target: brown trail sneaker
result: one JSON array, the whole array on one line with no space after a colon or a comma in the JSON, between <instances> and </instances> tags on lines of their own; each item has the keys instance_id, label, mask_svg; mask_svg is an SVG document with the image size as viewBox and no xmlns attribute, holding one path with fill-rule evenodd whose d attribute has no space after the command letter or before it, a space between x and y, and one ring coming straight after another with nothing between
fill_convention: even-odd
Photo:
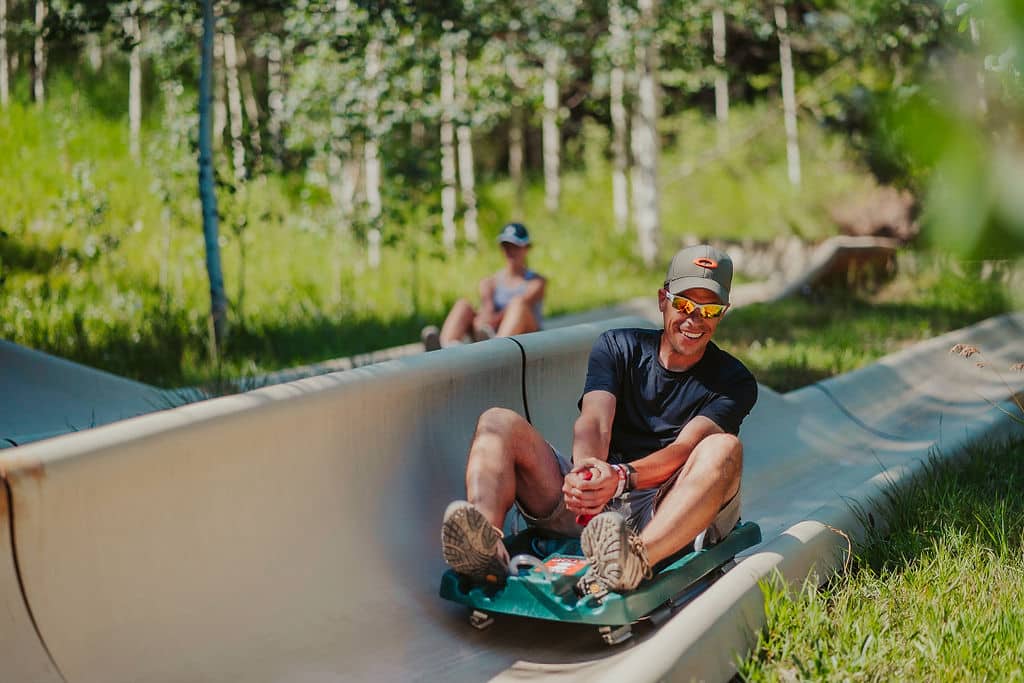
<instances>
[{"instance_id":1,"label":"brown trail sneaker","mask_svg":"<svg viewBox=\"0 0 1024 683\"><path fill-rule=\"evenodd\" d=\"M475 580L502 584L508 573L509 554L502 541L502 532L491 524L483 514L468 501L453 501L446 509L443 520L441 534L442 551L444 559L452 569Z\"/></svg>"},{"instance_id":2,"label":"brown trail sneaker","mask_svg":"<svg viewBox=\"0 0 1024 683\"><path fill-rule=\"evenodd\" d=\"M584 593L600 593L601 589L619 592L631 590L637 587L642 580L652 578L652 572L645 547L638 534L629 527L622 515L616 512L604 512L593 518L584 529L581 536L581 545L590 565L584 577L580 579L579 586Z\"/></svg>"}]
</instances>

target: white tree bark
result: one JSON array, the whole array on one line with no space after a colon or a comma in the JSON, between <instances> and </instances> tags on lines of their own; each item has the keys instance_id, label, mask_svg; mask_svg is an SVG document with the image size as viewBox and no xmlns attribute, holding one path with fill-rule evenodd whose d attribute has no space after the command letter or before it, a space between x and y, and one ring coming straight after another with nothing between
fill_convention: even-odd
<instances>
[{"instance_id":1,"label":"white tree bark","mask_svg":"<svg viewBox=\"0 0 1024 683\"><path fill-rule=\"evenodd\" d=\"M642 259L647 266L655 266L660 240L660 229L658 181L658 121L657 50L652 34L656 24L657 0L639 0L641 30L636 52L638 69L637 92L637 105L633 124L634 176L634 220L638 231L639 249Z\"/></svg>"},{"instance_id":2,"label":"white tree bark","mask_svg":"<svg viewBox=\"0 0 1024 683\"><path fill-rule=\"evenodd\" d=\"M421 65L412 67L410 77L414 111L418 112L422 112L424 108L423 96L424 92L424 71ZM426 127L422 116L417 116L412 122L410 132L411 143L416 148L422 148L426 141Z\"/></svg>"},{"instance_id":3,"label":"white tree bark","mask_svg":"<svg viewBox=\"0 0 1024 683\"><path fill-rule=\"evenodd\" d=\"M239 77L237 48L233 28L229 19L225 17L223 24L222 38L225 69L225 80L227 95L227 107L230 120L229 131L231 141L232 157L232 164L235 180L241 182L247 178L246 161L246 152L243 137L244 127L241 92Z\"/></svg>"},{"instance_id":4,"label":"white tree bark","mask_svg":"<svg viewBox=\"0 0 1024 683\"><path fill-rule=\"evenodd\" d=\"M0 107L5 108L9 105L9 76L10 72L9 68L6 35L7 31L7 0L0 0Z\"/></svg>"},{"instance_id":5,"label":"white tree bark","mask_svg":"<svg viewBox=\"0 0 1024 683\"><path fill-rule=\"evenodd\" d=\"M976 78L978 90L977 114L982 117L986 116L989 108L986 93L985 79L984 70L979 67ZM970 16L968 21L969 33L972 43L977 48L980 44L980 31L977 20L974 16Z\"/></svg>"},{"instance_id":6,"label":"white tree bark","mask_svg":"<svg viewBox=\"0 0 1024 683\"><path fill-rule=\"evenodd\" d=\"M523 173L525 156L524 151L525 138L524 133L524 118L523 107L515 100L510 111L508 138L508 172L515 191L515 211L517 215L521 215L524 208L524 182ZM522 90L523 86L518 57L515 53L510 52L505 59L506 72L513 90L517 92Z\"/></svg>"},{"instance_id":7,"label":"white tree bark","mask_svg":"<svg viewBox=\"0 0 1024 683\"><path fill-rule=\"evenodd\" d=\"M558 211L560 200L560 132L558 120L560 104L558 77L562 59L561 48L551 46L546 53L544 63L543 97L544 105L542 134L543 142L543 160L545 187L545 206L551 212Z\"/></svg>"},{"instance_id":8,"label":"white tree bark","mask_svg":"<svg viewBox=\"0 0 1024 683\"><path fill-rule=\"evenodd\" d=\"M794 187L799 187L801 183L801 167L798 137L796 105L794 76L791 47L787 29L788 25L786 10L782 5L774 5L774 15L779 41L783 104L785 129L787 142L787 159L789 180Z\"/></svg>"},{"instance_id":9,"label":"white tree bark","mask_svg":"<svg viewBox=\"0 0 1024 683\"><path fill-rule=\"evenodd\" d=\"M138 161L141 151L142 86L141 44L142 36L138 14L139 6L137 2L130 2L123 22L123 26L126 36L133 42L129 55L129 147L132 158Z\"/></svg>"},{"instance_id":10,"label":"white tree bark","mask_svg":"<svg viewBox=\"0 0 1024 683\"><path fill-rule=\"evenodd\" d=\"M479 240L478 213L475 184L474 157L472 143L472 130L469 124L468 101L468 60L462 50L455 56L455 83L461 123L457 126L458 160L458 171L464 207L463 223L466 240L475 246Z\"/></svg>"},{"instance_id":11,"label":"white tree bark","mask_svg":"<svg viewBox=\"0 0 1024 683\"><path fill-rule=\"evenodd\" d=\"M36 0L35 9L35 27L36 33L33 52L33 96L37 106L42 106L45 100L45 79L47 64L46 46L43 35L43 25L48 12L48 7L45 0Z\"/></svg>"},{"instance_id":12,"label":"white tree bark","mask_svg":"<svg viewBox=\"0 0 1024 683\"><path fill-rule=\"evenodd\" d=\"M368 134L364 144L365 188L369 219L371 227L368 233L368 261L371 268L377 268L380 264L380 249L381 235L378 222L382 213L381 186L381 166L377 139L379 123L379 114L378 110L380 93L379 77L382 45L379 39L374 39L368 45L365 64L365 76L368 83L366 105L366 126Z\"/></svg>"},{"instance_id":13,"label":"white tree bark","mask_svg":"<svg viewBox=\"0 0 1024 683\"><path fill-rule=\"evenodd\" d=\"M250 71L251 69L246 52L236 41L240 74L240 83L245 114L249 124L249 140L253 155L252 166L256 174L263 174L262 157L263 153L261 136L259 107L255 95Z\"/></svg>"},{"instance_id":14,"label":"white tree bark","mask_svg":"<svg viewBox=\"0 0 1024 683\"><path fill-rule=\"evenodd\" d=\"M284 84L282 64L282 55L279 38L273 36L267 54L267 106L268 112L267 127L273 158L273 164L277 169L281 166L283 154Z\"/></svg>"},{"instance_id":15,"label":"white tree bark","mask_svg":"<svg viewBox=\"0 0 1024 683\"><path fill-rule=\"evenodd\" d=\"M440 81L441 123L440 133L442 189L441 193L442 209L442 236L443 244L449 251L454 248L457 237L455 219L457 205L454 116L455 97L454 60L450 44L442 44L440 56Z\"/></svg>"},{"instance_id":16,"label":"white tree bark","mask_svg":"<svg viewBox=\"0 0 1024 683\"><path fill-rule=\"evenodd\" d=\"M101 41L101 37L99 33L91 33L86 36L85 50L90 67L94 73L99 71L102 67L103 61L103 47Z\"/></svg>"},{"instance_id":17,"label":"white tree bark","mask_svg":"<svg viewBox=\"0 0 1024 683\"><path fill-rule=\"evenodd\" d=\"M361 165L353 156L352 144L338 124L339 119L336 115L332 121L332 134L329 147L328 170L328 179L330 194L341 219L338 223L339 227L347 230L354 214L356 189L359 181Z\"/></svg>"},{"instance_id":18,"label":"white tree bark","mask_svg":"<svg viewBox=\"0 0 1024 683\"><path fill-rule=\"evenodd\" d=\"M628 47L628 38L626 33L620 0L611 0L609 7L609 18L612 47L612 67L610 75L610 115L613 128L612 135L613 166L612 173L613 207L616 231L621 234L628 230L629 218L629 203L628 180L629 165L628 146L629 133L628 126L628 113L625 104L625 70L622 57Z\"/></svg>"},{"instance_id":19,"label":"white tree bark","mask_svg":"<svg viewBox=\"0 0 1024 683\"><path fill-rule=\"evenodd\" d=\"M726 51L726 27L724 10L720 7L715 7L712 12L712 29L713 59L716 67L715 82L715 101L719 148L723 149L728 146L727 133L727 125L729 110L728 77L725 69Z\"/></svg>"}]
</instances>

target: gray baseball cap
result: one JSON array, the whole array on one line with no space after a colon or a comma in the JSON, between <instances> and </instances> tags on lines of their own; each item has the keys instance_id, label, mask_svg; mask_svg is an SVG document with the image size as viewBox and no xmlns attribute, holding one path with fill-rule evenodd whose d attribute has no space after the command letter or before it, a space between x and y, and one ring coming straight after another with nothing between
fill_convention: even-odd
<instances>
[{"instance_id":1,"label":"gray baseball cap","mask_svg":"<svg viewBox=\"0 0 1024 683\"><path fill-rule=\"evenodd\" d=\"M677 252L670 263L666 276L664 288L675 295L692 288L702 288L710 290L718 296L721 303L728 303L733 273L733 262L726 253L709 245L699 245L684 248Z\"/></svg>"}]
</instances>

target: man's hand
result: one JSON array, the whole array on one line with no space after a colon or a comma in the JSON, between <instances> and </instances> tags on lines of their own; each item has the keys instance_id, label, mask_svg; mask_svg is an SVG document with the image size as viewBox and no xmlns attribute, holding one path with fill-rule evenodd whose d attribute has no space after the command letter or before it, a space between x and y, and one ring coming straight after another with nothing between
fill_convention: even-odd
<instances>
[{"instance_id":1,"label":"man's hand","mask_svg":"<svg viewBox=\"0 0 1024 683\"><path fill-rule=\"evenodd\" d=\"M601 513L606 505L612 498L618 486L618 475L607 462L594 458L585 458L574 466L564 479L563 492L567 509L581 516L593 516ZM590 477L585 476L589 473Z\"/></svg>"}]
</instances>

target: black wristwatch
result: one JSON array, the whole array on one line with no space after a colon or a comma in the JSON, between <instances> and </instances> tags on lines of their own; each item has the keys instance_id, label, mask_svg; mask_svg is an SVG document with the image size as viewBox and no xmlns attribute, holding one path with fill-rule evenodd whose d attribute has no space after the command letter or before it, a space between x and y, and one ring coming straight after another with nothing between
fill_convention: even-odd
<instances>
[{"instance_id":1,"label":"black wristwatch","mask_svg":"<svg viewBox=\"0 0 1024 683\"><path fill-rule=\"evenodd\" d=\"M622 465L626 468L627 474L625 491L631 491L637 488L638 480L638 475L636 469L631 464L625 463Z\"/></svg>"}]
</instances>

